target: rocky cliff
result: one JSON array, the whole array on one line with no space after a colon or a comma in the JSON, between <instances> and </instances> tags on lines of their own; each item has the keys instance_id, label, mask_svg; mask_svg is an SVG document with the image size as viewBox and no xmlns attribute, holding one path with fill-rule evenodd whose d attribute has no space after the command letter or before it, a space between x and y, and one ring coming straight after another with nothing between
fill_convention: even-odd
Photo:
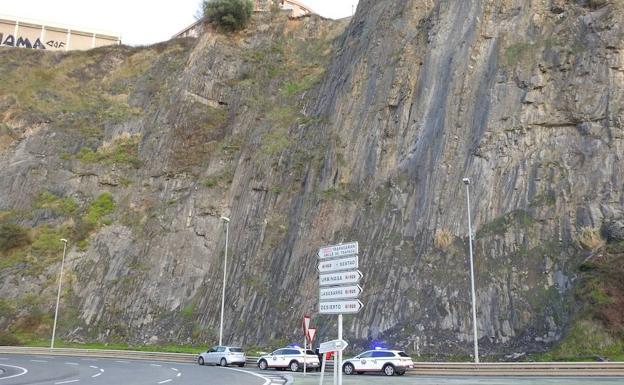
<instances>
[{"instance_id":1,"label":"rocky cliff","mask_svg":"<svg viewBox=\"0 0 624 385\"><path fill-rule=\"evenodd\" d=\"M365 309L357 315L345 317L345 335L356 347L380 340L423 354L468 353L472 342L464 177L470 177L475 247L478 327L482 349L489 353L547 349L570 333L584 315L579 286L613 306L616 293L599 279L582 279L582 271L605 249L604 228L618 228L622 218L623 38L624 5L615 1L442 1L362 0L352 20L333 21L312 17L289 21L284 15L258 14L247 31L226 35L209 28L198 40L178 40L144 48L115 47L65 55L9 49L0 51L0 152L2 243L0 321L18 335L47 333L62 248L57 238L70 238L61 335L66 339L110 341L212 343L218 330L225 233L220 215L230 217L225 340L232 343L267 346L299 339L300 315L317 309L316 249L324 244L359 240ZM321 340L333 337L335 317L316 316ZM620 264L618 231L611 231L612 260ZM585 318L602 335L612 333L605 321Z\"/></svg>"}]
</instances>

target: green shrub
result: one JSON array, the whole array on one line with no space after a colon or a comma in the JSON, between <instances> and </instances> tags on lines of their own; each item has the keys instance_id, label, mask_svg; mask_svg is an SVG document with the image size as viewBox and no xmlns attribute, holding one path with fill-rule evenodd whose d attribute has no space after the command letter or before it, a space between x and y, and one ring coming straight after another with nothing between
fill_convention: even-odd
<instances>
[{"instance_id":1,"label":"green shrub","mask_svg":"<svg viewBox=\"0 0 624 385\"><path fill-rule=\"evenodd\" d=\"M81 148L77 154L75 155L76 159L84 163L99 163L107 165L128 165L137 168L141 167L142 163L138 156L138 148L140 137L139 135L130 135L126 133L113 139L112 142L101 146L95 151L86 147Z\"/></svg>"},{"instance_id":2,"label":"green shrub","mask_svg":"<svg viewBox=\"0 0 624 385\"><path fill-rule=\"evenodd\" d=\"M16 224L12 223L4 223L0 225L0 252L7 251L14 248L28 245L30 242L28 230Z\"/></svg>"},{"instance_id":3,"label":"green shrub","mask_svg":"<svg viewBox=\"0 0 624 385\"><path fill-rule=\"evenodd\" d=\"M32 253L37 256L43 256L56 255L62 252L63 248L63 244L59 239L68 237L66 236L64 229L58 229L45 225L40 228L36 229L36 233L31 248Z\"/></svg>"},{"instance_id":4,"label":"green shrub","mask_svg":"<svg viewBox=\"0 0 624 385\"><path fill-rule=\"evenodd\" d=\"M73 198L69 197L65 198L61 198L52 193L48 191L43 191L45 192L40 193L33 204L37 208L45 208L50 209L56 213L64 215L70 215L76 212L78 208L78 204Z\"/></svg>"},{"instance_id":5,"label":"green shrub","mask_svg":"<svg viewBox=\"0 0 624 385\"><path fill-rule=\"evenodd\" d=\"M15 336L6 332L4 332L0 331L0 346L17 346L21 345L21 341Z\"/></svg>"},{"instance_id":6,"label":"green shrub","mask_svg":"<svg viewBox=\"0 0 624 385\"><path fill-rule=\"evenodd\" d=\"M115 204L111 193L107 192L104 192L97 197L89 206L87 213L83 218L85 222L95 225L102 223L104 224L103 217L113 212L115 207Z\"/></svg>"},{"instance_id":7,"label":"green shrub","mask_svg":"<svg viewBox=\"0 0 624 385\"><path fill-rule=\"evenodd\" d=\"M208 21L216 24L222 28L231 31L242 29L247 25L252 15L253 9L253 4L251 0L204 0L203 7L204 15Z\"/></svg>"}]
</instances>

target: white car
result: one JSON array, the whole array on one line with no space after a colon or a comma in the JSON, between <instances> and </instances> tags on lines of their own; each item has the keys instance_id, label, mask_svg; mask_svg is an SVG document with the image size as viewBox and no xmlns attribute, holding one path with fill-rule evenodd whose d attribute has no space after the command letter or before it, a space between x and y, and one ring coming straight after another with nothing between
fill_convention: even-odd
<instances>
[{"instance_id":1,"label":"white car","mask_svg":"<svg viewBox=\"0 0 624 385\"><path fill-rule=\"evenodd\" d=\"M257 365L261 370L265 370L269 368L273 368L282 369L287 368L294 372L296 372L303 368L304 364L304 349L297 347L288 347L284 348L278 349L271 353L260 357L257 361ZM311 350L306 350L305 359L306 368L312 368L316 369L320 367L320 363L317 355Z\"/></svg>"},{"instance_id":2,"label":"white car","mask_svg":"<svg viewBox=\"0 0 624 385\"><path fill-rule=\"evenodd\" d=\"M212 364L223 366L227 366L231 364L238 365L239 367L243 367L246 361L246 357L243 351L240 347L220 346L216 346L198 355L197 361L199 365Z\"/></svg>"},{"instance_id":3,"label":"white car","mask_svg":"<svg viewBox=\"0 0 624 385\"><path fill-rule=\"evenodd\" d=\"M381 372L388 376L399 375L403 375L408 368L413 368L414 364L410 356L403 351L395 350L377 349L364 352L352 358L345 360L342 369L345 374L350 375L355 373L360 374L367 372Z\"/></svg>"}]
</instances>

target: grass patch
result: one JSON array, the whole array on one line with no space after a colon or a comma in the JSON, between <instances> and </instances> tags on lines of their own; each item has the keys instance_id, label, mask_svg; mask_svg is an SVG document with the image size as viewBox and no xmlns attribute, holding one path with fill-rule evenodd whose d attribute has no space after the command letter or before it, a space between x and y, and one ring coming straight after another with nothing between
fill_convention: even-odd
<instances>
[{"instance_id":1,"label":"grass patch","mask_svg":"<svg viewBox=\"0 0 624 385\"><path fill-rule=\"evenodd\" d=\"M234 170L231 168L227 168L219 172L209 176L201 182L202 185L208 188L220 187L225 188L230 186L233 180L234 176Z\"/></svg>"},{"instance_id":2,"label":"grass patch","mask_svg":"<svg viewBox=\"0 0 624 385\"><path fill-rule=\"evenodd\" d=\"M452 243L454 238L452 233L447 229L437 229L434 235L434 247L441 250L446 250Z\"/></svg>"},{"instance_id":3,"label":"grass patch","mask_svg":"<svg viewBox=\"0 0 624 385\"><path fill-rule=\"evenodd\" d=\"M0 253L4 253L16 248L27 246L30 242L30 235L28 229L14 223L9 222L5 223L0 223Z\"/></svg>"},{"instance_id":4,"label":"grass patch","mask_svg":"<svg viewBox=\"0 0 624 385\"><path fill-rule=\"evenodd\" d=\"M45 225L33 230L34 233L33 240L31 247L31 253L36 256L56 256L63 252L63 243L59 240L63 238L68 238L69 232L66 228L55 228Z\"/></svg>"},{"instance_id":5,"label":"grass patch","mask_svg":"<svg viewBox=\"0 0 624 385\"><path fill-rule=\"evenodd\" d=\"M556 203L556 197L554 193L555 192L549 192L537 195L536 195L530 203L530 207L543 207L548 206L546 207L554 206Z\"/></svg>"},{"instance_id":6,"label":"grass patch","mask_svg":"<svg viewBox=\"0 0 624 385\"><path fill-rule=\"evenodd\" d=\"M116 138L110 143L106 143L101 146L95 151L89 148L82 147L76 155L76 159L84 163L96 163L108 165L128 165L138 169L142 164L138 156L138 146L141 135L133 135L125 134Z\"/></svg>"},{"instance_id":7,"label":"grass patch","mask_svg":"<svg viewBox=\"0 0 624 385\"><path fill-rule=\"evenodd\" d=\"M481 226L477 232L477 238L495 235L504 235L510 228L515 226L527 228L532 226L536 221L526 211L520 210L515 210L497 218L492 221Z\"/></svg>"},{"instance_id":8,"label":"grass patch","mask_svg":"<svg viewBox=\"0 0 624 385\"><path fill-rule=\"evenodd\" d=\"M36 198L34 202L34 208L40 208L49 209L58 214L67 216L75 214L78 209L78 203L72 197L62 198L48 191L42 191Z\"/></svg>"},{"instance_id":9,"label":"grass patch","mask_svg":"<svg viewBox=\"0 0 624 385\"><path fill-rule=\"evenodd\" d=\"M600 233L599 229L596 229L588 226L582 228L578 233L576 239L578 243L582 248L586 250L593 251L597 250L605 246L606 242Z\"/></svg>"},{"instance_id":10,"label":"grass patch","mask_svg":"<svg viewBox=\"0 0 624 385\"><path fill-rule=\"evenodd\" d=\"M612 334L607 332L599 323L588 320L584 320L575 322L564 338L552 351L537 357L541 360L558 361L572 361L590 359L594 359L598 357L602 357L620 361L624 359L624 342L620 339L615 338Z\"/></svg>"},{"instance_id":11,"label":"grass patch","mask_svg":"<svg viewBox=\"0 0 624 385\"><path fill-rule=\"evenodd\" d=\"M83 218L86 222L92 224L97 225L102 224L106 224L107 220L106 216L110 214L114 211L115 207L115 203L112 196L109 192L104 192L97 197L89 206L86 214Z\"/></svg>"}]
</instances>

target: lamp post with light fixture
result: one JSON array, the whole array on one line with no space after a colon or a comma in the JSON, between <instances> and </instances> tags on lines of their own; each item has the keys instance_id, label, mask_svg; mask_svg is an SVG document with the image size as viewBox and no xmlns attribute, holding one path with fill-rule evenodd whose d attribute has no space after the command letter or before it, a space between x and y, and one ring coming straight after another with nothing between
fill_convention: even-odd
<instances>
[{"instance_id":1,"label":"lamp post with light fixture","mask_svg":"<svg viewBox=\"0 0 624 385\"><path fill-rule=\"evenodd\" d=\"M64 243L63 249L63 253L61 266L60 270L59 281L56 303L54 320L52 334L50 349L54 349L55 334L57 322L59 306L62 283L63 272L65 255L66 253L66 248L68 240L63 238L59 240Z\"/></svg>"},{"instance_id":2,"label":"lamp post with light fixture","mask_svg":"<svg viewBox=\"0 0 624 385\"><path fill-rule=\"evenodd\" d=\"M229 229L229 225L230 219L224 216L219 218L225 222L226 230L225 248L224 257L223 283L222 292L221 310L220 321L219 342L219 346L222 346L223 325L224 311L225 289L226 281L227 259L228 245Z\"/></svg>"},{"instance_id":3,"label":"lamp post with light fixture","mask_svg":"<svg viewBox=\"0 0 624 385\"><path fill-rule=\"evenodd\" d=\"M473 257L472 236L471 219L470 210L470 196L469 192L470 180L469 178L463 178L462 182L466 185L467 207L468 221L469 241L470 263L471 290L472 304L473 331L474 347L474 355L475 363L479 363L478 342L477 326L476 311L476 299L475 290L474 269Z\"/></svg>"}]
</instances>

